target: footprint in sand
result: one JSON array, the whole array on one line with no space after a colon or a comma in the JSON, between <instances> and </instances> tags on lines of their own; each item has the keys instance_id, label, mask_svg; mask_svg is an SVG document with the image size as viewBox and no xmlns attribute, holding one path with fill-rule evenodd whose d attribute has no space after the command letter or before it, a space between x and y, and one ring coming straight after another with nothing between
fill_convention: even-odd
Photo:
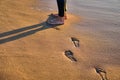
<instances>
[{"instance_id":1,"label":"footprint in sand","mask_svg":"<svg viewBox=\"0 0 120 80\"><path fill-rule=\"evenodd\" d=\"M95 67L96 72L100 75L101 79L102 80L108 80L107 76L107 72L103 69L98 67Z\"/></svg>"},{"instance_id":2,"label":"footprint in sand","mask_svg":"<svg viewBox=\"0 0 120 80\"><path fill-rule=\"evenodd\" d=\"M76 62L78 61L74 58L73 54L74 53L69 50L66 50L65 53L66 58L67 57L72 61Z\"/></svg>"},{"instance_id":3,"label":"footprint in sand","mask_svg":"<svg viewBox=\"0 0 120 80\"><path fill-rule=\"evenodd\" d=\"M71 37L72 42L73 42L75 47L80 47L79 41L80 42L77 38L73 37Z\"/></svg>"}]
</instances>

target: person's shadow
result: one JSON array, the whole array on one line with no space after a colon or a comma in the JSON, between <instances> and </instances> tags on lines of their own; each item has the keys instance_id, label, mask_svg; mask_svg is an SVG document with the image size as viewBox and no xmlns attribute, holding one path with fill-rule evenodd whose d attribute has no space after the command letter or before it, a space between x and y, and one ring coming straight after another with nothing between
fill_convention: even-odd
<instances>
[{"instance_id":1,"label":"person's shadow","mask_svg":"<svg viewBox=\"0 0 120 80\"><path fill-rule=\"evenodd\" d=\"M31 25L31 26L26 26L27 27L19 28L19 29L16 29L11 31L7 31L7 32L0 33L0 44L6 43L12 41L31 35L39 31L44 30L49 28L53 28L57 30L60 30L59 28L56 27L60 25L51 25L46 22L51 19L52 17L50 14L48 18L47 21L43 22L39 24ZM14 35L12 36L12 35ZM8 37L7 36L8 36ZM10 36L10 37L9 36ZM5 38L4 38L5 37ZM6 38L7 37L7 38Z\"/></svg>"}]
</instances>

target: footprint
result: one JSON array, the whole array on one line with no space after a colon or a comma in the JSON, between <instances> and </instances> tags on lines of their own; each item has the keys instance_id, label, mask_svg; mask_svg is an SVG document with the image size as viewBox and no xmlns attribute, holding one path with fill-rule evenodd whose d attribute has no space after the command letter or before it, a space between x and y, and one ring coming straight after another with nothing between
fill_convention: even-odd
<instances>
[{"instance_id":1,"label":"footprint","mask_svg":"<svg viewBox=\"0 0 120 80\"><path fill-rule=\"evenodd\" d=\"M99 74L102 80L108 80L107 76L107 72L103 69L98 67L95 67L96 72Z\"/></svg>"},{"instance_id":2,"label":"footprint","mask_svg":"<svg viewBox=\"0 0 120 80\"><path fill-rule=\"evenodd\" d=\"M79 40L77 38L73 37L71 37L72 42L73 42L75 47L80 47Z\"/></svg>"},{"instance_id":3,"label":"footprint","mask_svg":"<svg viewBox=\"0 0 120 80\"><path fill-rule=\"evenodd\" d=\"M68 50L66 51L65 52L65 56L67 57L72 61L76 62L78 61L74 58L73 54L74 53L69 50Z\"/></svg>"}]
</instances>

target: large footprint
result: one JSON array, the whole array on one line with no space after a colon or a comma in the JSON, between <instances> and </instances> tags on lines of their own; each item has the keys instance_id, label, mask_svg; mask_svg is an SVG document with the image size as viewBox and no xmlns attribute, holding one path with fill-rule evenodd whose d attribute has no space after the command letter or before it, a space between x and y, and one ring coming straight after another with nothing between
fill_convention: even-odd
<instances>
[{"instance_id":1,"label":"large footprint","mask_svg":"<svg viewBox=\"0 0 120 80\"><path fill-rule=\"evenodd\" d=\"M66 58L67 57L72 61L77 62L76 58L74 58L73 54L74 53L69 50L66 50L65 53Z\"/></svg>"},{"instance_id":2,"label":"large footprint","mask_svg":"<svg viewBox=\"0 0 120 80\"><path fill-rule=\"evenodd\" d=\"M98 67L95 67L96 72L99 74L102 80L108 80L107 76L107 72L103 69Z\"/></svg>"},{"instance_id":3,"label":"large footprint","mask_svg":"<svg viewBox=\"0 0 120 80\"><path fill-rule=\"evenodd\" d=\"M73 37L71 37L72 42L73 42L75 47L80 47L79 40L77 38Z\"/></svg>"}]
</instances>

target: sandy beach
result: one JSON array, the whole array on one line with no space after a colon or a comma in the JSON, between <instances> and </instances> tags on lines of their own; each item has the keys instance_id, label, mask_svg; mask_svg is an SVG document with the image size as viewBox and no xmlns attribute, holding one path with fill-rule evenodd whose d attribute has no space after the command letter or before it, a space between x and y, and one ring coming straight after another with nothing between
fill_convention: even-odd
<instances>
[{"instance_id":1,"label":"sandy beach","mask_svg":"<svg viewBox=\"0 0 120 80\"><path fill-rule=\"evenodd\" d=\"M11 0L13 1L7 0L1 0L0 3L0 80L120 80L120 41L120 16L119 12L120 12L119 6L120 1L116 0L104 1L104 2L96 0L90 1L92 0L82 0L78 1L70 0L68 2L68 19L66 20L64 25L55 26L47 24L46 21L50 18L49 14L57 12L57 6L55 0L51 0L50 2L47 0ZM77 62L72 61L64 55L66 50L71 50ZM76 38L79 42L79 47L75 47L73 40L72 42L72 37Z\"/></svg>"}]
</instances>

